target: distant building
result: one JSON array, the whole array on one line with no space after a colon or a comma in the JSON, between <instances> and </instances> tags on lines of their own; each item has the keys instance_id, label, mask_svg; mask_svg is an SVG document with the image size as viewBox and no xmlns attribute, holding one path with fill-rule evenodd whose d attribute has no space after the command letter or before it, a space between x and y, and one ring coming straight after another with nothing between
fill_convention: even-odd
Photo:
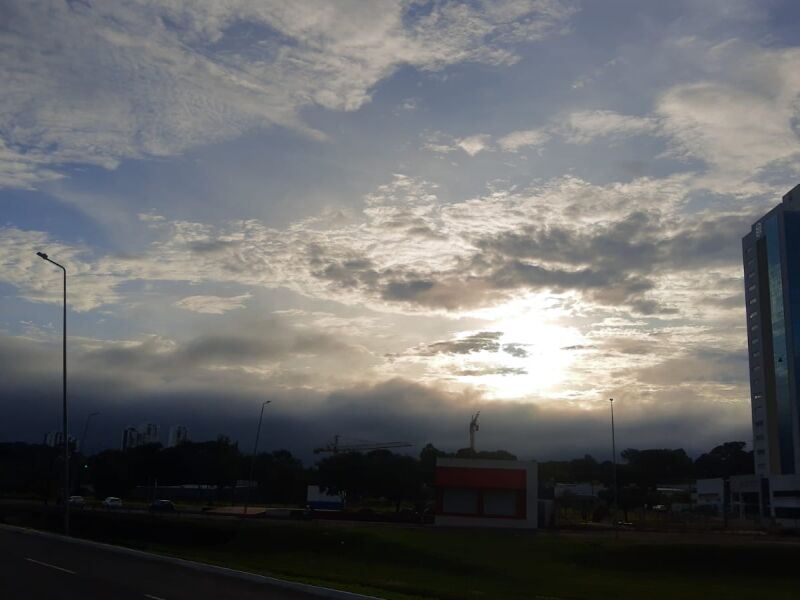
<instances>
[{"instance_id":1,"label":"distant building","mask_svg":"<svg viewBox=\"0 0 800 600\"><path fill-rule=\"evenodd\" d=\"M437 458L435 474L436 498L435 521L436 525L497 527L534 529L539 526L538 495L538 466L536 462L496 460Z\"/></svg>"},{"instance_id":2,"label":"distant building","mask_svg":"<svg viewBox=\"0 0 800 600\"><path fill-rule=\"evenodd\" d=\"M50 447L63 447L63 441L64 439L62 431L52 431L45 434L44 444ZM73 451L78 451L78 446L77 439L73 436L68 436L70 449Z\"/></svg>"},{"instance_id":3,"label":"distant building","mask_svg":"<svg viewBox=\"0 0 800 600\"><path fill-rule=\"evenodd\" d=\"M798 474L800 465L800 340L800 184L783 197L783 202L757 221L742 241L745 284L754 452L756 475L763 476Z\"/></svg>"},{"instance_id":4,"label":"distant building","mask_svg":"<svg viewBox=\"0 0 800 600\"><path fill-rule=\"evenodd\" d=\"M188 432L188 427L181 425L174 425L170 427L167 447L175 447L182 443L189 441Z\"/></svg>"},{"instance_id":5,"label":"distant building","mask_svg":"<svg viewBox=\"0 0 800 600\"><path fill-rule=\"evenodd\" d=\"M344 508L343 496L339 494L333 494L323 491L319 486L313 485L307 486L307 497L306 502L308 507L314 509L341 510Z\"/></svg>"},{"instance_id":6,"label":"distant building","mask_svg":"<svg viewBox=\"0 0 800 600\"><path fill-rule=\"evenodd\" d=\"M128 427L123 430L122 441L122 449L125 450L145 445L160 443L159 433L160 429L158 425L146 422L137 427Z\"/></svg>"},{"instance_id":7,"label":"distant building","mask_svg":"<svg viewBox=\"0 0 800 600\"><path fill-rule=\"evenodd\" d=\"M136 428L132 427L128 427L123 431L122 440L122 450L126 450L137 447L142 445L141 439L142 439L140 432Z\"/></svg>"},{"instance_id":8,"label":"distant building","mask_svg":"<svg viewBox=\"0 0 800 600\"><path fill-rule=\"evenodd\" d=\"M601 484L590 482L581 482L579 483L555 483L554 488L554 497L558 499L568 496L590 498L598 498L600 493L606 491L606 487Z\"/></svg>"},{"instance_id":9,"label":"distant building","mask_svg":"<svg viewBox=\"0 0 800 600\"><path fill-rule=\"evenodd\" d=\"M158 425L151 423L142 423L138 429L142 437L141 442L142 445L152 444L156 444L160 442L159 436L160 430Z\"/></svg>"}]
</instances>

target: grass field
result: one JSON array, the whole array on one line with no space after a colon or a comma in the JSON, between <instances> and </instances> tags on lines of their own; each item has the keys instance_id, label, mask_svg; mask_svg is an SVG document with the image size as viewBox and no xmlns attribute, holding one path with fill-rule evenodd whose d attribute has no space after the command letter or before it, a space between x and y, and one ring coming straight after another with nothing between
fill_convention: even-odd
<instances>
[{"instance_id":1,"label":"grass field","mask_svg":"<svg viewBox=\"0 0 800 600\"><path fill-rule=\"evenodd\" d=\"M652 534L648 536L625 532L619 542L604 534L457 530L379 525L349 525L332 523L209 521L200 519L78 513L73 518L74 533L79 536L285 578L361 592L397 600L424 599L461 600L469 598L488 599L625 599L662 598L679 599L796 598L800 587L800 544L765 540L727 538L683 538L674 534ZM57 515L35 514L4 519L8 522L51 529L59 527Z\"/></svg>"}]
</instances>

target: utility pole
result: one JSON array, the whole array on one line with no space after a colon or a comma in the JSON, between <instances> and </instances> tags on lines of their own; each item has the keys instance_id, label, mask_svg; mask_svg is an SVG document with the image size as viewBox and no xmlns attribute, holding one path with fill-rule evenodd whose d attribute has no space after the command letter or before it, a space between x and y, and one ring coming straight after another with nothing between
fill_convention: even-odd
<instances>
[{"instance_id":1,"label":"utility pole","mask_svg":"<svg viewBox=\"0 0 800 600\"><path fill-rule=\"evenodd\" d=\"M81 454L86 455L86 448L85 444L89 426L90 420L94 417L99 415L99 412L93 412L88 415L86 419L82 434L80 441L80 446Z\"/></svg>"},{"instance_id":2,"label":"utility pole","mask_svg":"<svg viewBox=\"0 0 800 600\"><path fill-rule=\"evenodd\" d=\"M246 493L246 496L243 514L247 516L251 488L251 484L254 474L254 468L260 434L264 410L265 405L272 403L268 400L262 403L261 408L256 437L255 440L253 453L251 459L250 470Z\"/></svg>"},{"instance_id":3,"label":"utility pole","mask_svg":"<svg viewBox=\"0 0 800 600\"><path fill-rule=\"evenodd\" d=\"M618 494L617 471L615 440L615 429L613 403L615 399L611 398L609 399L611 410L611 422L612 444L613 485L614 489L613 496L613 517L614 523L615 539L618 539L619 531L618 508Z\"/></svg>"}]
</instances>

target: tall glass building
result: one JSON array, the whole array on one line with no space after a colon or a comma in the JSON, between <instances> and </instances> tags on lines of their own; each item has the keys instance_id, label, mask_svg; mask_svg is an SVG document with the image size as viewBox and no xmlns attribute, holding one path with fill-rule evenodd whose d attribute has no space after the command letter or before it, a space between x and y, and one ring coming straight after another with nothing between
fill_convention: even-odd
<instances>
[{"instance_id":1,"label":"tall glass building","mask_svg":"<svg viewBox=\"0 0 800 600\"><path fill-rule=\"evenodd\" d=\"M783 202L758 220L742 241L747 322L754 452L756 474L762 477L800 474L800 345L800 184L783 197Z\"/></svg>"}]
</instances>

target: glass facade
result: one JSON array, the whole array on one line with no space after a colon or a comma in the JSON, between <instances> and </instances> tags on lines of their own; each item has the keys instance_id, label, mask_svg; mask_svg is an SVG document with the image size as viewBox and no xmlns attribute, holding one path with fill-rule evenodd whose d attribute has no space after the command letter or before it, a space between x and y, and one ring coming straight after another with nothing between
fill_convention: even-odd
<instances>
[{"instance_id":1,"label":"glass facade","mask_svg":"<svg viewBox=\"0 0 800 600\"><path fill-rule=\"evenodd\" d=\"M788 345L784 301L779 220L779 214L775 213L764 222L764 236L766 240L767 258L773 354L773 364L775 379L775 390L778 422L779 450L782 473L794 473L794 459L791 386L790 382Z\"/></svg>"},{"instance_id":2,"label":"glass facade","mask_svg":"<svg viewBox=\"0 0 800 600\"><path fill-rule=\"evenodd\" d=\"M800 421L800 391L797 378L800 373L800 352L798 346L800 342L800 213L786 211L784 215L785 229L785 251L787 271L787 279L789 302L789 310L791 338L788 349L793 361L791 365L793 373L791 375L794 386L791 392L793 397L794 411L796 418ZM798 428L800 430L800 422L797 422Z\"/></svg>"}]
</instances>

